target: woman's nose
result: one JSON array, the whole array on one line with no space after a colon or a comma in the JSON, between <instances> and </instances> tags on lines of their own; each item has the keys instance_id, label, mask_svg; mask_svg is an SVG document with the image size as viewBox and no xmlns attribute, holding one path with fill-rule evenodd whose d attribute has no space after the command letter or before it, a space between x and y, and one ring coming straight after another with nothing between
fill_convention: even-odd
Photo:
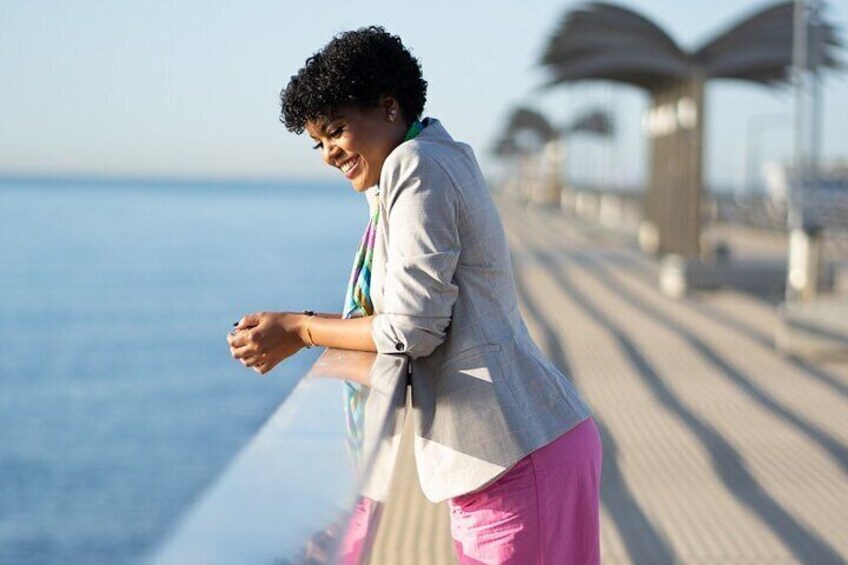
<instances>
[{"instance_id":1,"label":"woman's nose","mask_svg":"<svg viewBox=\"0 0 848 565\"><path fill-rule=\"evenodd\" d=\"M331 143L325 143L324 148L323 157L326 164L331 166L335 165L336 158L340 150L338 147Z\"/></svg>"}]
</instances>

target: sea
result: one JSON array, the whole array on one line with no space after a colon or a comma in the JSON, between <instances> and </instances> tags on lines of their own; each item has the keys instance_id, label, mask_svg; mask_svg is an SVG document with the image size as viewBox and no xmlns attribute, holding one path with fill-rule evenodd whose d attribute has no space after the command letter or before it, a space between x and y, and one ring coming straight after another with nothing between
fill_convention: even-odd
<instances>
[{"instance_id":1,"label":"sea","mask_svg":"<svg viewBox=\"0 0 848 565\"><path fill-rule=\"evenodd\" d=\"M243 314L264 310L340 312L355 250L369 217L365 197L343 182L237 182L19 178L0 181L0 564L132 563L161 542L193 502L203 493L286 397L320 352L306 348L262 377L231 358L225 334Z\"/></svg>"}]
</instances>

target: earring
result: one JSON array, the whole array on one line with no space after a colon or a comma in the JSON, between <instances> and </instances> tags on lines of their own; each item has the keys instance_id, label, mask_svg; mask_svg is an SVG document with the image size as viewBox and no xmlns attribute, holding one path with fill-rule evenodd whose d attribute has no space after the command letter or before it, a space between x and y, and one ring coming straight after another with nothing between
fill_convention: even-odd
<instances>
[{"instance_id":1,"label":"earring","mask_svg":"<svg viewBox=\"0 0 848 565\"><path fill-rule=\"evenodd\" d=\"M389 120L393 122L395 119L396 114L395 111L391 111L389 114Z\"/></svg>"}]
</instances>

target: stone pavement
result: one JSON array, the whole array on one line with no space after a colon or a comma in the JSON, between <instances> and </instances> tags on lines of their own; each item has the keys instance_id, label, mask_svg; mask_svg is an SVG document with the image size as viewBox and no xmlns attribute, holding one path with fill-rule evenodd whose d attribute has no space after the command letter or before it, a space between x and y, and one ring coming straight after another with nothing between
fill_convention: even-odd
<instances>
[{"instance_id":1,"label":"stone pavement","mask_svg":"<svg viewBox=\"0 0 848 565\"><path fill-rule=\"evenodd\" d=\"M771 345L778 318L771 304L728 289L673 301L657 292L655 261L642 256L624 236L591 227L552 209L530 207L499 195L497 201L508 233L523 314L534 338L546 354L568 375L593 407L604 441L602 549L604 563L845 563L848 559L848 363L813 365L778 356ZM400 457L394 485L372 563L454 563L446 506L428 504L419 491L409 448Z\"/></svg>"}]
</instances>

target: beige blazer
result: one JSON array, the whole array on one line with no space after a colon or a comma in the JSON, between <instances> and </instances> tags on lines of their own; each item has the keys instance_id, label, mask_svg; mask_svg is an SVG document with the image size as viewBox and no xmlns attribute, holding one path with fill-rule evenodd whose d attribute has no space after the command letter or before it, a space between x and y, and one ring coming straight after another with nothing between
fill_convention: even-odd
<instances>
[{"instance_id":1,"label":"beige blazer","mask_svg":"<svg viewBox=\"0 0 848 565\"><path fill-rule=\"evenodd\" d=\"M371 275L371 296L375 312L371 331L379 353L404 354L410 373L416 463L423 493L434 503L476 490L493 481L531 451L543 446L587 418L592 412L569 381L541 352L531 338L519 312L509 252L501 220L470 146L453 140L438 120L426 117L424 130L414 139L400 144L385 160L378 186L365 192L371 204L381 207Z\"/></svg>"}]
</instances>

